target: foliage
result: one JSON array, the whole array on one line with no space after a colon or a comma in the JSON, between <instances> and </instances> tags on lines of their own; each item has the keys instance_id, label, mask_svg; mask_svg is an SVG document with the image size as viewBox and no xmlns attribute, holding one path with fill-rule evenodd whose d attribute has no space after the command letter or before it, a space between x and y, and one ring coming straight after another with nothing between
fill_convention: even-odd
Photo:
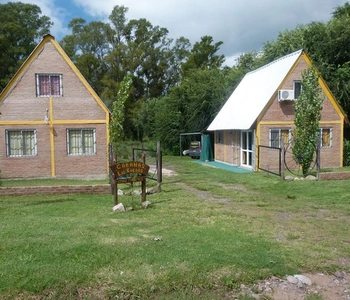
<instances>
[{"instance_id":1,"label":"foliage","mask_svg":"<svg viewBox=\"0 0 350 300\"><path fill-rule=\"evenodd\" d=\"M144 109L148 114L148 118L152 118L152 125L149 130L152 134L151 136L157 140L161 141L164 148L171 150L172 154L179 154L179 139L180 133L191 132L200 132L206 128L212 121L229 95L232 91L232 87L241 74L217 69L194 69L188 72L188 73L179 86L175 87L169 92L168 96L148 102Z\"/></svg>"},{"instance_id":2,"label":"foliage","mask_svg":"<svg viewBox=\"0 0 350 300\"><path fill-rule=\"evenodd\" d=\"M343 46L350 44L350 5L347 1L343 6L336 7L332 15L333 18L327 23L319 22L313 22L303 25L298 25L295 29L278 33L278 37L274 40L265 43L263 49L263 57L265 57L266 62L270 62L280 57L300 49L304 49L309 54L320 73L327 83L335 97L347 116L350 116L350 64L349 66L350 54L348 48Z\"/></svg>"},{"instance_id":3,"label":"foliage","mask_svg":"<svg viewBox=\"0 0 350 300\"><path fill-rule=\"evenodd\" d=\"M113 195L67 195L1 196L0 201L1 274L7 274L0 277L0 299L138 299L203 299L203 294L212 293L207 299L224 299L232 288L249 285L259 280L275 276L281 278L301 272L313 272L333 273L340 268L336 261L343 261L349 252L347 244L350 212L347 181L282 181L277 177L267 177L262 173L253 173L240 174L203 166L186 158L164 157L163 167L175 171L177 176L163 176L162 192L146 196L152 205L146 210L140 208L140 196L132 195L130 185L119 185L125 194L118 199L127 207L134 207L133 211L118 213L112 211Z\"/></svg>"},{"instance_id":4,"label":"foliage","mask_svg":"<svg viewBox=\"0 0 350 300\"><path fill-rule=\"evenodd\" d=\"M0 65L0 91L4 88L15 73L33 50L43 35L48 34L53 23L49 19L47 16L41 15L41 9L36 5L17 2L10 2L3 4L0 3Z\"/></svg>"},{"instance_id":5,"label":"foliage","mask_svg":"<svg viewBox=\"0 0 350 300\"><path fill-rule=\"evenodd\" d=\"M222 67L225 57L219 54L222 41L216 42L213 37L205 35L192 45L187 38L182 36L176 39L168 38L168 29L153 25L146 19L127 19L128 7L116 5L111 12L107 22L97 21L88 22L81 18L73 18L68 25L72 32L59 41L62 47L107 106L111 110L123 80L129 74L133 75L129 96L124 103L124 139L129 140L145 140L163 138L162 143L172 153L176 153L177 137L180 132L202 130L208 125L221 106L246 73L289 53L303 48L311 57L315 65L344 111L349 117L350 113L350 54L348 48L343 45L350 45L350 5L347 1L343 6L335 7L330 22L314 22L299 25L293 29L280 32L276 39L266 42L261 51L251 51L240 55L232 68ZM42 16L40 8L35 5L10 2L6 4L0 4L0 50L2 54L0 61L0 90L4 87L36 45L39 39L50 30L52 23L47 16Z\"/></svg>"},{"instance_id":6,"label":"foliage","mask_svg":"<svg viewBox=\"0 0 350 300\"><path fill-rule=\"evenodd\" d=\"M293 155L293 159L301 166L303 174L305 175L309 169L315 153L316 145L318 144L319 134L319 123L321 119L321 113L324 97L318 81L319 75L313 66L302 72L302 90L300 95L294 104L295 112L295 116L294 123L296 127L293 133L293 138L294 144L292 149Z\"/></svg>"},{"instance_id":7,"label":"foliage","mask_svg":"<svg viewBox=\"0 0 350 300\"><path fill-rule=\"evenodd\" d=\"M113 102L111 117L109 128L110 140L113 146L115 151L125 137L125 131L124 127L125 117L125 103L128 99L130 94L130 89L132 82L132 76L128 74L123 80L118 91L117 100Z\"/></svg>"},{"instance_id":8,"label":"foliage","mask_svg":"<svg viewBox=\"0 0 350 300\"><path fill-rule=\"evenodd\" d=\"M344 141L343 158L343 165L346 166L350 166L350 140L345 139Z\"/></svg>"},{"instance_id":9,"label":"foliage","mask_svg":"<svg viewBox=\"0 0 350 300\"><path fill-rule=\"evenodd\" d=\"M211 36L203 36L200 42L196 42L193 47L191 51L187 61L182 64L181 68L183 77L185 77L191 70L195 70L202 69L200 70L212 69L216 69L220 68L223 63L225 59L224 55L218 55L217 53L222 43L221 41L214 44L211 43L215 42Z\"/></svg>"}]
</instances>

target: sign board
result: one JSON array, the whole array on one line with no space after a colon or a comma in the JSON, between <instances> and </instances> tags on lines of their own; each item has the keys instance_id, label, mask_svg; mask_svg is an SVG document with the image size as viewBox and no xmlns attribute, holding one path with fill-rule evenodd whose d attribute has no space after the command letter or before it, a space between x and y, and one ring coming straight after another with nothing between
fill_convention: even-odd
<instances>
[{"instance_id":1,"label":"sign board","mask_svg":"<svg viewBox=\"0 0 350 300\"><path fill-rule=\"evenodd\" d=\"M129 162L119 163L111 165L110 164L110 168L113 173L113 179L115 184L114 195L114 206L118 203L117 185L120 183L128 183L140 181L142 182L142 188L141 186L142 192L141 194L143 203L146 199L146 177L148 173L150 167L143 162L131 161ZM143 158L144 160L144 155Z\"/></svg>"},{"instance_id":2,"label":"sign board","mask_svg":"<svg viewBox=\"0 0 350 300\"><path fill-rule=\"evenodd\" d=\"M115 176L115 179L126 179L124 178L119 178L122 177L126 177L130 178L130 181L136 181L131 179L138 176L136 175L141 175L145 176L147 175L149 170L149 166L142 162L130 161L131 162L127 162L115 164L110 166L110 168ZM134 174L137 176L132 176L132 174ZM131 176L126 176L129 175Z\"/></svg>"}]
</instances>

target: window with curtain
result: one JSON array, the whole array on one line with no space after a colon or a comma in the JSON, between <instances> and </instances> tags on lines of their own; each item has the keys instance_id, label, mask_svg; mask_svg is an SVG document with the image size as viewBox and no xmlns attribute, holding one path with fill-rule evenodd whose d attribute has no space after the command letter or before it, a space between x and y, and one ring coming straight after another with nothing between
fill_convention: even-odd
<instances>
[{"instance_id":1,"label":"window with curtain","mask_svg":"<svg viewBox=\"0 0 350 300\"><path fill-rule=\"evenodd\" d=\"M36 86L37 96L40 97L46 97L50 96L59 97L63 96L62 79L62 74L36 74Z\"/></svg>"},{"instance_id":2,"label":"window with curtain","mask_svg":"<svg viewBox=\"0 0 350 300\"><path fill-rule=\"evenodd\" d=\"M92 155L96 154L96 133L95 129L67 129L67 149L68 155Z\"/></svg>"},{"instance_id":3,"label":"window with curtain","mask_svg":"<svg viewBox=\"0 0 350 300\"><path fill-rule=\"evenodd\" d=\"M332 146L332 128L320 128L321 143L321 147L324 148L328 148Z\"/></svg>"},{"instance_id":4,"label":"window with curtain","mask_svg":"<svg viewBox=\"0 0 350 300\"><path fill-rule=\"evenodd\" d=\"M269 146L271 147L280 148L282 147L281 142L281 137L283 141L283 146L286 147L289 145L291 130L288 128L284 129L274 128L272 129L270 129L269 136Z\"/></svg>"},{"instance_id":5,"label":"window with curtain","mask_svg":"<svg viewBox=\"0 0 350 300\"><path fill-rule=\"evenodd\" d=\"M36 156L37 154L36 130L29 129L27 130L6 130L6 141L7 157L29 157Z\"/></svg>"}]
</instances>

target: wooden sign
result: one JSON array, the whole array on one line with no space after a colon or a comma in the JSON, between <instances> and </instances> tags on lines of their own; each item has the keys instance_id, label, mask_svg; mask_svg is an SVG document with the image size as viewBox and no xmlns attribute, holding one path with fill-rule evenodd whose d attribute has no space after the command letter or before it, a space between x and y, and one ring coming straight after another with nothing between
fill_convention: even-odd
<instances>
[{"instance_id":1,"label":"wooden sign","mask_svg":"<svg viewBox=\"0 0 350 300\"><path fill-rule=\"evenodd\" d=\"M149 170L149 166L141 162L131 161L129 162L115 164L110 166L110 168L114 174L116 179L120 177L124 177L131 174L136 174L145 176L147 175ZM129 176L129 178L135 177L133 176Z\"/></svg>"},{"instance_id":2,"label":"wooden sign","mask_svg":"<svg viewBox=\"0 0 350 300\"><path fill-rule=\"evenodd\" d=\"M150 167L143 162L131 161L129 162L119 163L111 165L110 164L110 168L113 173L113 179L115 184L114 197L114 205L118 204L118 198L117 189L118 191L117 185L120 183L128 183L140 181L142 182L141 190L142 188L141 200L143 203L146 199L146 177L148 173ZM145 159L143 154L143 160Z\"/></svg>"}]
</instances>

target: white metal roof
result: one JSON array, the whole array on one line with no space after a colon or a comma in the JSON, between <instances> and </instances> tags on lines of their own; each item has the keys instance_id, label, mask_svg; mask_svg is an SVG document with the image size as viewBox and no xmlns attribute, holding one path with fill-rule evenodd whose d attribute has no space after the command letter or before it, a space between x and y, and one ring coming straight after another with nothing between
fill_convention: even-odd
<instances>
[{"instance_id":1,"label":"white metal roof","mask_svg":"<svg viewBox=\"0 0 350 300\"><path fill-rule=\"evenodd\" d=\"M231 95L224 105L208 128L209 131L220 130L231 130L235 129L244 130L250 129L253 124L259 115L271 98L287 75L290 70L299 57L303 50L299 50L270 63L256 70L247 73L240 83Z\"/></svg>"}]
</instances>

